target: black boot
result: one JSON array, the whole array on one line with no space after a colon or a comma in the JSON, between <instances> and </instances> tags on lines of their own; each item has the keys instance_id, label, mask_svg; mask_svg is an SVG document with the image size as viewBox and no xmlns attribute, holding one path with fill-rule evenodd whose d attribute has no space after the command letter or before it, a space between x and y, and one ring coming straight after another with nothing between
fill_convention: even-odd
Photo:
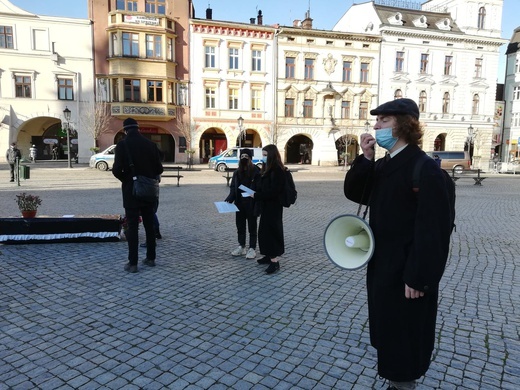
<instances>
[{"instance_id":1,"label":"black boot","mask_svg":"<svg viewBox=\"0 0 520 390\"><path fill-rule=\"evenodd\" d=\"M279 270L280 269L280 265L279 262L273 262L271 261L269 266L266 270L267 275L268 274L271 274Z\"/></svg>"},{"instance_id":2,"label":"black boot","mask_svg":"<svg viewBox=\"0 0 520 390\"><path fill-rule=\"evenodd\" d=\"M257 263L260 264L270 264L271 262L271 260L269 256L265 256L257 260Z\"/></svg>"}]
</instances>

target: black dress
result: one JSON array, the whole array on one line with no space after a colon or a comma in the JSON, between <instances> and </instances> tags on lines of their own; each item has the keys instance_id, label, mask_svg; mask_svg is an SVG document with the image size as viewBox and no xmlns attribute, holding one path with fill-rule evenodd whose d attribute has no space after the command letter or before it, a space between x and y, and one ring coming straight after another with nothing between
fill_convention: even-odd
<instances>
[{"instance_id":1,"label":"black dress","mask_svg":"<svg viewBox=\"0 0 520 390\"><path fill-rule=\"evenodd\" d=\"M280 201L281 196L284 189L285 175L281 167L276 167L262 176L258 190L255 195L255 199L259 204L261 212L258 235L260 253L271 258L275 258L284 254L283 214L283 207Z\"/></svg>"}]
</instances>

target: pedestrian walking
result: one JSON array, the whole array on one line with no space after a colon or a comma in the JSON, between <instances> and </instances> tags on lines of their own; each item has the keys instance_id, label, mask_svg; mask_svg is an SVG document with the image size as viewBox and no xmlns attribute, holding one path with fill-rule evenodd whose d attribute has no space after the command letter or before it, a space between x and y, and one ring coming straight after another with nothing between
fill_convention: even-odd
<instances>
[{"instance_id":1,"label":"pedestrian walking","mask_svg":"<svg viewBox=\"0 0 520 390\"><path fill-rule=\"evenodd\" d=\"M444 174L433 159L426 159L421 167L418 193L412 187L414 168L419 159L424 158L424 153L418 146L422 133L417 104L409 99L397 99L381 105L370 112L378 117L375 126L375 138L368 133L360 135L360 144L363 154L356 158L346 176L344 184L345 197L355 202L370 206L369 223L374 235L375 250L367 268L367 282L370 342L377 351L378 374L390 382L388 389L414 389L418 378L425 375L429 367L434 346L439 287L448 256L451 230L450 203ZM388 150L387 156L374 162L374 145Z\"/></svg>"},{"instance_id":2,"label":"pedestrian walking","mask_svg":"<svg viewBox=\"0 0 520 390\"><path fill-rule=\"evenodd\" d=\"M272 274L280 269L278 257L284 254L283 211L281 199L285 183L285 169L276 145L271 144L266 146L262 149L262 153L264 162L261 173L260 185L257 187L258 191L254 195L254 199L259 203L260 217L258 236L260 253L265 256L256 261L260 264L268 264L266 271L267 274Z\"/></svg>"},{"instance_id":3,"label":"pedestrian walking","mask_svg":"<svg viewBox=\"0 0 520 390\"><path fill-rule=\"evenodd\" d=\"M230 253L234 256L244 256L248 259L252 259L256 258L257 231L257 215L255 215L254 199L250 196L243 196L246 194L238 188L242 185L254 191L255 191L260 180L260 170L252 163L253 155L253 150L246 148L240 150L240 157L238 169L233 174L230 186L230 191L228 196L225 201L231 203L235 203L239 211L235 213L235 219L238 237L239 246ZM246 224L249 234L249 249L246 249Z\"/></svg>"},{"instance_id":4,"label":"pedestrian walking","mask_svg":"<svg viewBox=\"0 0 520 390\"><path fill-rule=\"evenodd\" d=\"M127 136L116 145L114 162L112 171L114 176L122 182L122 191L123 203L128 224L128 228L126 233L128 246L128 263L124 266L125 271L132 273L138 272L138 232L139 216L141 216L146 235L146 258L143 263L149 266L155 266L156 254L156 236L153 219L157 202L153 201L149 202L136 199L133 194L134 174L154 179L159 178L163 171L161 154L156 144L140 134L138 123L132 118L127 118L123 123L123 129Z\"/></svg>"},{"instance_id":5,"label":"pedestrian walking","mask_svg":"<svg viewBox=\"0 0 520 390\"><path fill-rule=\"evenodd\" d=\"M29 153L30 159L33 163L35 163L37 154L37 149L35 145L31 145L33 146L29 149Z\"/></svg>"},{"instance_id":6,"label":"pedestrian walking","mask_svg":"<svg viewBox=\"0 0 520 390\"><path fill-rule=\"evenodd\" d=\"M10 167L10 182L14 182L15 180L15 169L17 164L17 160L19 161L21 158L21 154L20 150L16 147L16 143L14 141L10 146L6 153L6 160Z\"/></svg>"}]
</instances>

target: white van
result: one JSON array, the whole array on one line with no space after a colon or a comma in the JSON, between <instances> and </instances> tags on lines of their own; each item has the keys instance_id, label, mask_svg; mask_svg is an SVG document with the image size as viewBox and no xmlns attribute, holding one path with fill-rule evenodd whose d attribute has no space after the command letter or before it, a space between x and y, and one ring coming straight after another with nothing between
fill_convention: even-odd
<instances>
[{"instance_id":1,"label":"white van","mask_svg":"<svg viewBox=\"0 0 520 390\"><path fill-rule=\"evenodd\" d=\"M233 147L223 152L219 155L210 158L208 164L210 169L213 169L220 172L224 172L226 168L234 169L238 168L239 159L240 155L239 150L245 148ZM262 163L262 148L247 148L253 151L253 158L252 162L260 168Z\"/></svg>"},{"instance_id":2,"label":"white van","mask_svg":"<svg viewBox=\"0 0 520 390\"><path fill-rule=\"evenodd\" d=\"M116 145L112 145L105 150L90 157L89 166L92 168L96 168L103 171L106 171L112 168L114 161L115 153L115 149Z\"/></svg>"}]
</instances>

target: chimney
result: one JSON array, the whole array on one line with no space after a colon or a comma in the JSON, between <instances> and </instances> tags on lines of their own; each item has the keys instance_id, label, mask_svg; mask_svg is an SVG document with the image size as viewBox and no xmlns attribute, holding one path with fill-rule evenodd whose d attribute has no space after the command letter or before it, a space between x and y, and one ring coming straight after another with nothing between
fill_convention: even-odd
<instances>
[{"instance_id":1,"label":"chimney","mask_svg":"<svg viewBox=\"0 0 520 390\"><path fill-rule=\"evenodd\" d=\"M305 18L302 23L302 28L305 29L312 29L312 23L313 19L310 16L310 11L307 11L305 17Z\"/></svg>"},{"instance_id":2,"label":"chimney","mask_svg":"<svg viewBox=\"0 0 520 390\"><path fill-rule=\"evenodd\" d=\"M261 9L260 11L259 9L257 19L257 23L258 25L262 25L263 23L263 17Z\"/></svg>"},{"instance_id":3,"label":"chimney","mask_svg":"<svg viewBox=\"0 0 520 390\"><path fill-rule=\"evenodd\" d=\"M212 20L212 9L208 7L206 10L206 19L211 20Z\"/></svg>"},{"instance_id":4,"label":"chimney","mask_svg":"<svg viewBox=\"0 0 520 390\"><path fill-rule=\"evenodd\" d=\"M253 18L250 18L250 24L255 24L255 20L257 19Z\"/></svg>"},{"instance_id":5,"label":"chimney","mask_svg":"<svg viewBox=\"0 0 520 390\"><path fill-rule=\"evenodd\" d=\"M297 19L296 18L293 22L293 27L301 27L301 21Z\"/></svg>"}]
</instances>

